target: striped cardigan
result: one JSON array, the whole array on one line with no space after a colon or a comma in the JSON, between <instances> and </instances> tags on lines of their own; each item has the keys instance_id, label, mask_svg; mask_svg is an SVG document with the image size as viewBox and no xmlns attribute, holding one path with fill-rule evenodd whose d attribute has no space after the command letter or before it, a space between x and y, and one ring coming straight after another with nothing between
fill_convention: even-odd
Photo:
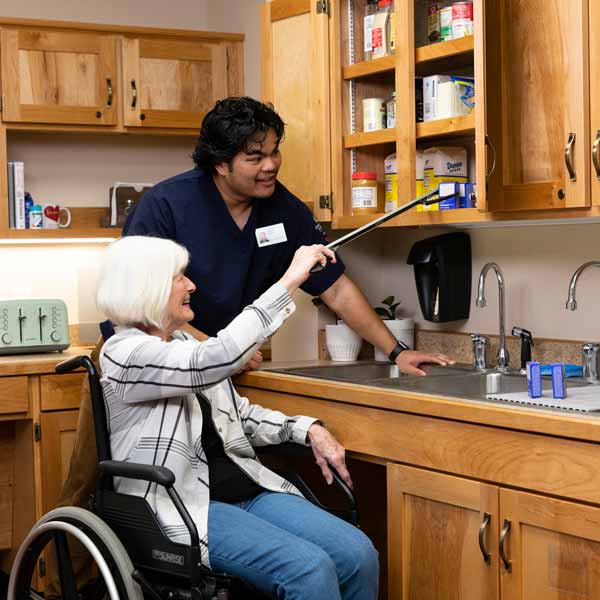
<instances>
[{"instance_id":1,"label":"striped cardigan","mask_svg":"<svg viewBox=\"0 0 600 600\"><path fill-rule=\"evenodd\" d=\"M307 431L315 419L304 416L289 417L280 412L266 409L237 394L229 377L247 362L260 344L276 330L296 308L285 287L276 283L213 338L201 343L181 332L176 332L169 343L134 328L117 328L115 334L104 344L100 357L101 377L110 432L111 451L113 459L167 466L176 476L175 486L197 527L201 542L202 562L209 567L207 524L209 497L208 464L201 444L202 414L197 395L205 398L210 404L215 428L222 439L227 456L260 486L271 491L301 494L291 484L262 465L257 458L252 447L290 441L306 445ZM162 486L118 477L114 483L119 492L145 497L157 516L166 535L174 542L189 544L188 532Z\"/></svg>"}]
</instances>

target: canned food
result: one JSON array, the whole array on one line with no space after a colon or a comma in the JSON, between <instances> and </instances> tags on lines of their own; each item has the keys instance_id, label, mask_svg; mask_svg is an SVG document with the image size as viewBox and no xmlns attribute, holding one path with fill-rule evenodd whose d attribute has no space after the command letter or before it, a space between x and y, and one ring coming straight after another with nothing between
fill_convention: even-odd
<instances>
[{"instance_id":1,"label":"canned food","mask_svg":"<svg viewBox=\"0 0 600 600\"><path fill-rule=\"evenodd\" d=\"M451 6L440 9L440 41L447 41L452 39L453 7Z\"/></svg>"},{"instance_id":2,"label":"canned food","mask_svg":"<svg viewBox=\"0 0 600 600\"><path fill-rule=\"evenodd\" d=\"M386 128L386 104L384 98L367 98L363 100L363 131L366 132L373 131Z\"/></svg>"},{"instance_id":3,"label":"canned food","mask_svg":"<svg viewBox=\"0 0 600 600\"><path fill-rule=\"evenodd\" d=\"M459 20L464 19L473 20L473 6L472 2L461 1L463 2L454 2L451 7L452 11L452 20Z\"/></svg>"},{"instance_id":4,"label":"canned food","mask_svg":"<svg viewBox=\"0 0 600 600\"><path fill-rule=\"evenodd\" d=\"M473 35L473 21L468 19L462 19L458 20L452 20L452 39L456 39L471 35Z\"/></svg>"}]
</instances>

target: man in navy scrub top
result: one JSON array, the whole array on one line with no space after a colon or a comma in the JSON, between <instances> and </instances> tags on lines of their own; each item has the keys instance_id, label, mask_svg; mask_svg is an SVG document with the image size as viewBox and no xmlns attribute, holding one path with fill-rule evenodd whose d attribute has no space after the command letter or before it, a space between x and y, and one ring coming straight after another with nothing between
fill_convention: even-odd
<instances>
[{"instance_id":1,"label":"man in navy scrub top","mask_svg":"<svg viewBox=\"0 0 600 600\"><path fill-rule=\"evenodd\" d=\"M173 239L190 251L191 259L186 275L198 286L190 301L195 317L191 326L212 337L283 275L299 245L328 244L321 227L306 206L276 179L282 160L279 145L284 133L284 123L271 106L246 97L220 100L203 120L197 146L193 155L196 168L161 182L145 194L129 217L123 231L123 235L147 235ZM424 374L418 367L422 362L451 363L445 355L412 351L397 342L371 307L363 293L346 274L342 260L338 257L337 262L314 274L301 287L306 293L318 297L364 339L383 350L405 373ZM258 352L248 365L256 369L263 359Z\"/></svg>"}]
</instances>

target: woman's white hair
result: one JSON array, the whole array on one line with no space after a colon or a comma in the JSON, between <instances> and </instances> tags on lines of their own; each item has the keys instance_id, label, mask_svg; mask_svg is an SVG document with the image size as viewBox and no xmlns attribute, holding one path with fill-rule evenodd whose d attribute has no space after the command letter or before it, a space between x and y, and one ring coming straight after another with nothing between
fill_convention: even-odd
<instances>
[{"instance_id":1,"label":"woman's white hair","mask_svg":"<svg viewBox=\"0 0 600 600\"><path fill-rule=\"evenodd\" d=\"M155 237L139 236L128 236L114 242L108 246L102 271L100 276L96 299L98 309L117 326L133 326L140 325L157 327L163 330L166 320L166 312L174 277L185 270L189 261L189 253L184 247L170 240Z\"/></svg>"}]
</instances>

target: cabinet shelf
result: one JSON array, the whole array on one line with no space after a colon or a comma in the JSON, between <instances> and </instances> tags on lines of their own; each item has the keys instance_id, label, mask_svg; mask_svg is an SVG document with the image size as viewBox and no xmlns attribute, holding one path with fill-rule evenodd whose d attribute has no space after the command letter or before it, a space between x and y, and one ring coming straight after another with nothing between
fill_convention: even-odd
<instances>
[{"instance_id":1,"label":"cabinet shelf","mask_svg":"<svg viewBox=\"0 0 600 600\"><path fill-rule=\"evenodd\" d=\"M396 57L392 55L366 61L362 61L348 66L343 67L343 77L345 80L349 80L388 72L393 73L396 62Z\"/></svg>"},{"instance_id":2,"label":"cabinet shelf","mask_svg":"<svg viewBox=\"0 0 600 600\"><path fill-rule=\"evenodd\" d=\"M449 136L450 135L464 135L473 134L475 130L475 114L473 113L468 115L418 123L416 126L416 136L417 140L423 140Z\"/></svg>"},{"instance_id":3,"label":"cabinet shelf","mask_svg":"<svg viewBox=\"0 0 600 600\"><path fill-rule=\"evenodd\" d=\"M474 49L474 36L471 35L456 39L424 46L416 48L415 53L415 61L417 65L423 64L431 61L440 60L464 54L472 53Z\"/></svg>"},{"instance_id":4,"label":"cabinet shelf","mask_svg":"<svg viewBox=\"0 0 600 600\"><path fill-rule=\"evenodd\" d=\"M476 208L451 210L418 212L414 209L390 220L380 226L384 227L457 224L463 223L484 222L490 220L486 213ZM371 214L368 215L343 216L336 220L334 225L338 229L353 229L361 226L383 215L381 214Z\"/></svg>"},{"instance_id":5,"label":"cabinet shelf","mask_svg":"<svg viewBox=\"0 0 600 600\"><path fill-rule=\"evenodd\" d=\"M34 240L41 239L87 238L108 238L115 239L121 236L121 228L104 228L100 227L94 228L66 228L49 230L39 229L9 229L3 237L6 239L30 239Z\"/></svg>"},{"instance_id":6,"label":"cabinet shelf","mask_svg":"<svg viewBox=\"0 0 600 600\"><path fill-rule=\"evenodd\" d=\"M395 143L396 139L396 128L391 128L389 129L384 129L368 132L362 132L351 134L344 136L344 148L349 149L360 147L371 146L380 144Z\"/></svg>"}]
</instances>

